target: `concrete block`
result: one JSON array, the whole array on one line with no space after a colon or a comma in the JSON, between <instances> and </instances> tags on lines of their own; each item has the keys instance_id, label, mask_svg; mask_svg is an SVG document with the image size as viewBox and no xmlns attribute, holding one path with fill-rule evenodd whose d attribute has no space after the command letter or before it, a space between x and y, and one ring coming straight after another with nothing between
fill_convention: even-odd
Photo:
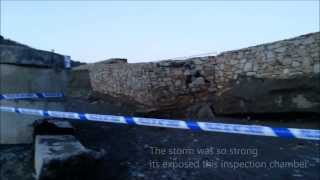
<instances>
[{"instance_id":1,"label":"concrete block","mask_svg":"<svg viewBox=\"0 0 320 180\"><path fill-rule=\"evenodd\" d=\"M104 152L99 153L85 148L74 136L68 135L37 135L35 141L35 166L36 176L37 180L57 180L66 179L97 180L101 177L102 171L102 159L104 155Z\"/></svg>"}]
</instances>

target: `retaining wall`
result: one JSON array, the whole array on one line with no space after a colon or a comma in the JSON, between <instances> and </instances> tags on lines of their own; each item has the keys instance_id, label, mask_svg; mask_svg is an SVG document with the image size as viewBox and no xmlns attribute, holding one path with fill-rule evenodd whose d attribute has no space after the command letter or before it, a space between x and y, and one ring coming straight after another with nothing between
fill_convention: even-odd
<instances>
[{"instance_id":1,"label":"retaining wall","mask_svg":"<svg viewBox=\"0 0 320 180\"><path fill-rule=\"evenodd\" d=\"M24 93L47 92L66 92L68 80L68 71L64 67L64 56L53 53L34 49L27 47L0 45L0 94L13 93ZM32 143L32 125L35 120L40 118L35 116L29 116L3 112L0 112L0 144L11 144ZM33 108L49 109L56 110L64 110L64 103L60 100L32 100L1 100L0 102L1 106L7 106Z\"/></svg>"}]
</instances>

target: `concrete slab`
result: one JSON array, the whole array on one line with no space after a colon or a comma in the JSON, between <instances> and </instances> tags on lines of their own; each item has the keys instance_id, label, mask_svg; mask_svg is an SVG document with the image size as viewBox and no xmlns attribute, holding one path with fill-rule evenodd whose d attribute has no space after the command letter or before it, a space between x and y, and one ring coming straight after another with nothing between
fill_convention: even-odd
<instances>
[{"instance_id":1,"label":"concrete slab","mask_svg":"<svg viewBox=\"0 0 320 180\"><path fill-rule=\"evenodd\" d=\"M86 149L74 136L68 135L37 135L35 141L35 157L34 159L36 175L37 180L49 180L72 179L91 180L93 179L98 180L102 170L101 166L104 153L99 153Z\"/></svg>"}]
</instances>

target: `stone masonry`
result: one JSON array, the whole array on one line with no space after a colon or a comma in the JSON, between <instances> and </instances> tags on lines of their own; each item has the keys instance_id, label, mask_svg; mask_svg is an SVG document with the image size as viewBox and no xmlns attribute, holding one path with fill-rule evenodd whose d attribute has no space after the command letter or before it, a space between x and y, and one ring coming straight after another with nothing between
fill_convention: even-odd
<instances>
[{"instance_id":1,"label":"stone masonry","mask_svg":"<svg viewBox=\"0 0 320 180\"><path fill-rule=\"evenodd\" d=\"M305 112L319 113L320 105L319 85L320 61L319 55L320 47L320 32L303 35L295 38L255 46L233 51L224 52L216 56L202 57L183 60L170 60L146 63L96 63L78 67L73 70L74 72L87 70L89 73L92 89L95 92L117 98L126 102L134 102L139 109L145 112L175 110L189 108L196 104L203 103L208 104L216 114L224 114L252 113Z\"/></svg>"}]
</instances>

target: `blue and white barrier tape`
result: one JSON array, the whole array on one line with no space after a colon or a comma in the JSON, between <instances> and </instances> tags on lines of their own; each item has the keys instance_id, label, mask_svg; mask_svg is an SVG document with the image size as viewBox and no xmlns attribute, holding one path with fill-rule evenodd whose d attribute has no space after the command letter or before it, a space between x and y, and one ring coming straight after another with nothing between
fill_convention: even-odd
<instances>
[{"instance_id":1,"label":"blue and white barrier tape","mask_svg":"<svg viewBox=\"0 0 320 180\"><path fill-rule=\"evenodd\" d=\"M41 93L27 93L5 94L0 94L0 100L4 99L7 100L24 99L35 99L52 98L63 98L64 96L64 94L60 92L45 92Z\"/></svg>"},{"instance_id":2,"label":"blue and white barrier tape","mask_svg":"<svg viewBox=\"0 0 320 180\"><path fill-rule=\"evenodd\" d=\"M225 124L221 123L202 122L177 120L161 119L150 118L132 117L121 116L105 115L82 113L71 112L53 111L48 111L39 109L19 108L12 107L0 106L0 111L8 112L31 115L50 117L61 118L84 120L102 122L117 123L133 125L138 125L160 127L182 129L188 129L198 131L204 131L219 132L240 134L278 137L293 138L313 140L320 140L320 130L307 129L285 128L274 128L266 126L254 125Z\"/></svg>"}]
</instances>

